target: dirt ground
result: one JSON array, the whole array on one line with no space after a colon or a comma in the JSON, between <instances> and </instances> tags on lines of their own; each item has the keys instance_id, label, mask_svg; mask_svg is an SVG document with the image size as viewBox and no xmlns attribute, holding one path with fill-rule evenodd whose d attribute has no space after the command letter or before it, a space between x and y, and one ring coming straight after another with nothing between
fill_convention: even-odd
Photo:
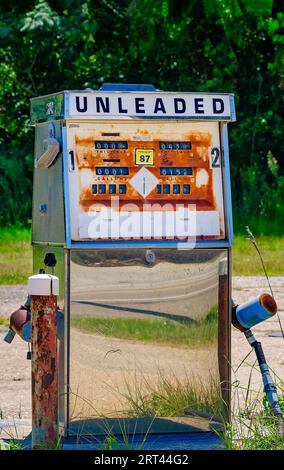
<instances>
[{"instance_id":1,"label":"dirt ground","mask_svg":"<svg viewBox=\"0 0 284 470\"><path fill-rule=\"evenodd\" d=\"M0 418L18 419L23 418L30 418L31 414L30 379L30 362L26 359L27 345L17 336L10 346L2 340L5 333L6 327L0 325ZM262 343L269 365L278 377L284 379L284 343L282 337L272 337L267 335L280 330L276 315L272 320L262 323L253 330ZM234 375L234 371L249 352L250 348L242 334L233 329L232 334L232 359L233 381L238 380L244 386L248 383L251 367L256 362L252 353ZM261 277L234 277L233 282L233 298L237 303L241 303L261 292L269 292L265 279ZM8 317L25 300L26 286L18 285L14 286L0 286L0 316ZM173 370L181 370L180 349L148 344L143 346L147 349L148 363L143 362L143 366L149 371L154 358L163 352ZM284 325L284 277L272 277L271 282L279 309L279 314ZM107 350L120 350L120 342L129 349L133 351L133 342L109 338L103 347ZM261 388L261 378L259 373L255 371L252 378L253 389L257 390ZM101 375L97 380L105 381L105 376ZM111 354L108 359L111 366L113 359ZM102 341L102 337L97 336L98 341ZM103 368L100 373L103 374Z\"/></svg>"}]
</instances>

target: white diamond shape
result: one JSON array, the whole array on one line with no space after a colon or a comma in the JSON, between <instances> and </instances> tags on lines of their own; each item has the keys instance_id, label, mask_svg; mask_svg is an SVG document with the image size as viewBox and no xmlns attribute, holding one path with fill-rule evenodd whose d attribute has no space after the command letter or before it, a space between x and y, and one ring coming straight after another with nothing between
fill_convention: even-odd
<instances>
[{"instance_id":1,"label":"white diamond shape","mask_svg":"<svg viewBox=\"0 0 284 470\"><path fill-rule=\"evenodd\" d=\"M129 181L129 182L136 191L145 198L146 198L148 194L152 191L159 181L151 172L144 167L142 167Z\"/></svg>"}]
</instances>

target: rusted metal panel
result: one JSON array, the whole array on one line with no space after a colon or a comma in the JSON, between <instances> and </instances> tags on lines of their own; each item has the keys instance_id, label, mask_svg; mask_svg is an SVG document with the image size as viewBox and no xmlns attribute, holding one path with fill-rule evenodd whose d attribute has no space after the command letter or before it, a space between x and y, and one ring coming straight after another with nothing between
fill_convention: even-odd
<instances>
[{"instance_id":1,"label":"rusted metal panel","mask_svg":"<svg viewBox=\"0 0 284 470\"><path fill-rule=\"evenodd\" d=\"M34 449L41 448L49 448L54 446L58 440L58 382L57 359L57 326L56 322L57 300L57 296L53 295L47 296L31 295L31 309L32 325L31 329L32 349L32 441Z\"/></svg>"},{"instance_id":2,"label":"rusted metal panel","mask_svg":"<svg viewBox=\"0 0 284 470\"><path fill-rule=\"evenodd\" d=\"M158 213L176 213L183 208L189 209L191 213L197 214L197 221L200 220L201 233L196 235L196 239L225 239L224 209L223 204L222 161L218 123L198 123L140 122L123 124L101 123L90 123L71 123L68 131L70 148L74 157L75 166L70 174L71 220L74 240L87 238L75 226L78 215L87 224L91 219L91 214L109 210L110 218L117 213L146 213L154 215ZM142 181L141 168L147 178L154 181L150 189L143 194L132 181L139 176ZM148 161L141 162L137 161L136 154L144 150L152 155ZM174 237L179 235L167 233L166 238ZM134 234L130 234L130 238L142 238ZM158 218L153 224L159 224ZM211 229L209 220L213 220ZM208 227L203 230L204 223ZM125 190L120 190L123 185Z\"/></svg>"},{"instance_id":3,"label":"rusted metal panel","mask_svg":"<svg viewBox=\"0 0 284 470\"><path fill-rule=\"evenodd\" d=\"M114 177L110 181L117 183L125 182L127 187L127 193L120 195L121 202L134 202L140 206L146 200L128 182L142 167L135 164L135 149L149 149L154 150L155 162L151 165L144 165L160 180L160 168L165 166L171 168L190 167L193 171L193 175L187 178L186 182L191 183L190 194L186 197L181 193L166 195L168 194L157 194L155 187L147 197L147 201L156 202L164 202L168 203L169 199L174 205L189 201L193 204L197 204L197 211L206 208L216 209L214 198L212 183L212 171L209 160L208 150L213 141L210 133L202 132L189 132L186 138L192 147L189 151L185 150L165 150L159 149L159 140L147 141L136 141L128 140L128 149L124 153L120 150L95 150L93 138L83 139L76 135L76 153L78 168L80 170L88 168L93 172L93 183L99 184L104 179L100 176L96 176L94 171L97 166L102 166L108 168L119 166L130 168L127 177L120 176ZM95 202L109 202L111 197L109 194L98 194L94 195L90 186L86 187L81 187L80 198L80 202L84 209L88 210L89 206ZM185 183L185 177L177 175L175 177L171 176L164 176L162 180L164 184L177 184L181 185ZM199 187L197 175L202 169L208 172L208 183ZM147 208L151 211L151 205ZM138 133L139 129L135 131Z\"/></svg>"}]
</instances>

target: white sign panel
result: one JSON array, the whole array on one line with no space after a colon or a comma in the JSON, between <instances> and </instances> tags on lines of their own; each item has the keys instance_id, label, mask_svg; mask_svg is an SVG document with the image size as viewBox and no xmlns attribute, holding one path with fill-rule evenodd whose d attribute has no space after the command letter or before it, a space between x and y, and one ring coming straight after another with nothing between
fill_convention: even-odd
<instances>
[{"instance_id":1,"label":"white sign panel","mask_svg":"<svg viewBox=\"0 0 284 470\"><path fill-rule=\"evenodd\" d=\"M234 110L231 108L230 95L221 94L189 93L146 92L142 93L126 92L89 92L85 93L79 92L71 92L69 98L69 117L76 117L84 118L95 117L126 117L126 116L143 118L158 118L197 119L234 120Z\"/></svg>"},{"instance_id":2,"label":"white sign panel","mask_svg":"<svg viewBox=\"0 0 284 470\"><path fill-rule=\"evenodd\" d=\"M218 237L220 234L220 228L219 215L218 211L197 211L192 208L181 208L176 211L164 211L140 212L136 211L130 212L118 212L111 209L113 208L106 208L99 212L91 212L79 215L79 235L81 239L104 240L137 238L138 239L158 239L164 237L174 237L183 241L188 238L194 238L202 236L211 236Z\"/></svg>"}]
</instances>

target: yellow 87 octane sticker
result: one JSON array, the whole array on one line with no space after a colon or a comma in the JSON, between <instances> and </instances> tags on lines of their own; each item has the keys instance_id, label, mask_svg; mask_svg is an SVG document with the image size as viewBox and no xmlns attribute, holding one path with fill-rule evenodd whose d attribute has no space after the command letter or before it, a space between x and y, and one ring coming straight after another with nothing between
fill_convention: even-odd
<instances>
[{"instance_id":1,"label":"yellow 87 octane sticker","mask_svg":"<svg viewBox=\"0 0 284 470\"><path fill-rule=\"evenodd\" d=\"M144 149L136 148L135 151L135 164L138 165L153 165L154 163L154 149Z\"/></svg>"}]
</instances>

